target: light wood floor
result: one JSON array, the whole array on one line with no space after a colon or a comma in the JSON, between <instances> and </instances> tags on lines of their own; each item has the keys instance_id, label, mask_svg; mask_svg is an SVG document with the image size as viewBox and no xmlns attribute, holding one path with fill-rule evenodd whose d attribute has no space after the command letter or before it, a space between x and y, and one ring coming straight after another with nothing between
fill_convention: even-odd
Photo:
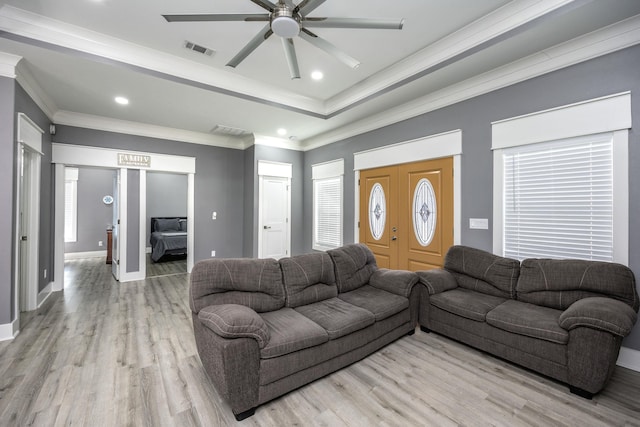
<instances>
[{"instance_id":1,"label":"light wood floor","mask_svg":"<svg viewBox=\"0 0 640 427\"><path fill-rule=\"evenodd\" d=\"M478 426L564 425L575 426L640 426L640 373L618 367L607 389L591 401L571 395L564 386L434 334L417 333L401 339L362 361L258 408L254 416L237 424L229 409L208 381L196 353L187 301L188 275L169 275L121 285L111 278L110 267L99 260L73 260L66 263L66 289L49 300L13 342L0 342L0 426L38 425L133 426L223 426L236 424L250 426Z\"/></svg>"},{"instance_id":2,"label":"light wood floor","mask_svg":"<svg viewBox=\"0 0 640 427\"><path fill-rule=\"evenodd\" d=\"M177 274L185 274L187 271L187 265L186 256L167 256L159 262L152 262L150 253L146 255L146 278Z\"/></svg>"}]
</instances>

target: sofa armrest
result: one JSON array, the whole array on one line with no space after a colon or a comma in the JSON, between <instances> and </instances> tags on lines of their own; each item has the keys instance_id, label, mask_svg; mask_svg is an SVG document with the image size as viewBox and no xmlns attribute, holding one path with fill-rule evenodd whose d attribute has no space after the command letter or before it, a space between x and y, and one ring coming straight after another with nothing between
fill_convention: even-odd
<instances>
[{"instance_id":1,"label":"sofa armrest","mask_svg":"<svg viewBox=\"0 0 640 427\"><path fill-rule=\"evenodd\" d=\"M432 269L434 270L422 271L417 272L420 282L427 288L429 295L433 295L457 288L458 286L457 282L452 274L446 270L442 269Z\"/></svg>"},{"instance_id":2,"label":"sofa armrest","mask_svg":"<svg viewBox=\"0 0 640 427\"><path fill-rule=\"evenodd\" d=\"M252 309L246 306L235 304L223 304L221 305L212 305L204 308L198 313L198 317L202 324L218 335L224 338L252 338L257 341L260 349L264 348L270 339L270 334L267 326L263 319Z\"/></svg>"},{"instance_id":3,"label":"sofa armrest","mask_svg":"<svg viewBox=\"0 0 640 427\"><path fill-rule=\"evenodd\" d=\"M377 269L371 276L369 280L369 284L374 287L408 298L414 285L418 282L418 276L413 272L401 270Z\"/></svg>"},{"instance_id":4,"label":"sofa armrest","mask_svg":"<svg viewBox=\"0 0 640 427\"><path fill-rule=\"evenodd\" d=\"M567 308L560 316L559 323L562 328L569 330L582 326L605 331L623 337L629 334L637 319L637 315L633 309L628 305L618 300L604 297L589 297L577 301Z\"/></svg>"}]
</instances>

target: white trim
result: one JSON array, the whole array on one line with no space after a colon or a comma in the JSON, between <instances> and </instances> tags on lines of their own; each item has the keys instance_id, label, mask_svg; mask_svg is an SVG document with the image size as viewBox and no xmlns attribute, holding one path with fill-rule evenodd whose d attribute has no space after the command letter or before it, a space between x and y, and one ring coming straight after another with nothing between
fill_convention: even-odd
<instances>
[{"instance_id":1,"label":"white trim","mask_svg":"<svg viewBox=\"0 0 640 427\"><path fill-rule=\"evenodd\" d=\"M194 232L195 226L194 220L195 216L195 175L191 173L187 175L188 182L187 191L187 216L188 220L187 227L187 272L191 273L194 263L194 244L195 236Z\"/></svg>"},{"instance_id":2,"label":"white trim","mask_svg":"<svg viewBox=\"0 0 640 427\"><path fill-rule=\"evenodd\" d=\"M54 122L53 117L58 108L55 103L47 93L42 88L27 68L28 67L23 66L24 62L18 65L15 79L29 96L44 113L51 122Z\"/></svg>"},{"instance_id":3,"label":"white trim","mask_svg":"<svg viewBox=\"0 0 640 427\"><path fill-rule=\"evenodd\" d=\"M504 221L504 157L501 150L494 150L493 153L493 235L493 254L499 254L503 253L504 243L503 229Z\"/></svg>"},{"instance_id":4,"label":"white trim","mask_svg":"<svg viewBox=\"0 0 640 427\"><path fill-rule=\"evenodd\" d=\"M52 294L53 282L49 282L46 287L39 292L37 296L37 308L40 308L43 304L51 295Z\"/></svg>"},{"instance_id":5,"label":"white trim","mask_svg":"<svg viewBox=\"0 0 640 427\"><path fill-rule=\"evenodd\" d=\"M42 149L42 136L44 132L39 126L24 113L17 113L18 118L17 133L17 141L29 147L33 151L43 156Z\"/></svg>"},{"instance_id":6,"label":"white trim","mask_svg":"<svg viewBox=\"0 0 640 427\"><path fill-rule=\"evenodd\" d=\"M14 339L19 333L19 315L15 320L10 323L6 324L0 324L0 342Z\"/></svg>"},{"instance_id":7,"label":"white trim","mask_svg":"<svg viewBox=\"0 0 640 427\"><path fill-rule=\"evenodd\" d=\"M613 180L614 184L613 195L613 259L617 262L629 266L629 189L629 131L625 129L613 132L613 166Z\"/></svg>"},{"instance_id":8,"label":"white trim","mask_svg":"<svg viewBox=\"0 0 640 427\"><path fill-rule=\"evenodd\" d=\"M292 164L288 163L273 162L258 160L258 176L266 176L287 178L292 179Z\"/></svg>"},{"instance_id":9,"label":"white trim","mask_svg":"<svg viewBox=\"0 0 640 427\"><path fill-rule=\"evenodd\" d=\"M5 77L12 78L16 78L16 68L22 57L3 52L0 52L0 76Z\"/></svg>"},{"instance_id":10,"label":"white trim","mask_svg":"<svg viewBox=\"0 0 640 427\"><path fill-rule=\"evenodd\" d=\"M531 144L539 142L562 139L632 128L631 103L631 92L624 92L616 94L558 107L500 121L492 122L492 150Z\"/></svg>"},{"instance_id":11,"label":"white trim","mask_svg":"<svg viewBox=\"0 0 640 427\"><path fill-rule=\"evenodd\" d=\"M100 251L96 251L74 252L70 252L64 253L64 260L72 260L76 259L95 258L102 257L106 258L107 254L107 250L101 250Z\"/></svg>"},{"instance_id":12,"label":"white trim","mask_svg":"<svg viewBox=\"0 0 640 427\"><path fill-rule=\"evenodd\" d=\"M449 157L462 154L462 133L460 129L447 132L423 137L381 147L354 153L354 170L361 170L413 162L421 160Z\"/></svg>"},{"instance_id":13,"label":"white trim","mask_svg":"<svg viewBox=\"0 0 640 427\"><path fill-rule=\"evenodd\" d=\"M122 167L119 172L120 181L118 199L118 217L119 221L118 228L118 237L117 244L118 252L114 261L117 265L118 275L117 280L122 283L126 277L127 263L127 246L128 204L128 170Z\"/></svg>"},{"instance_id":14,"label":"white trim","mask_svg":"<svg viewBox=\"0 0 640 427\"><path fill-rule=\"evenodd\" d=\"M321 179L332 178L344 175L344 159L342 158L317 164L311 165L312 171L312 180Z\"/></svg>"},{"instance_id":15,"label":"white trim","mask_svg":"<svg viewBox=\"0 0 640 427\"><path fill-rule=\"evenodd\" d=\"M147 177L146 170L140 170L139 183L139 218L138 263L138 273L141 278L137 280L144 280L146 277L146 236L147 226L146 222L147 214L146 210L147 204Z\"/></svg>"},{"instance_id":16,"label":"white trim","mask_svg":"<svg viewBox=\"0 0 640 427\"><path fill-rule=\"evenodd\" d=\"M462 215L461 211L462 203L462 184L461 176L462 170L461 159L461 155L453 155L453 165L454 177L453 188L454 194L453 200L454 206L453 213L454 217L453 222L454 226L453 235L453 241L454 245L458 245L462 244L461 238L462 230Z\"/></svg>"},{"instance_id":17,"label":"white trim","mask_svg":"<svg viewBox=\"0 0 640 427\"><path fill-rule=\"evenodd\" d=\"M360 171L355 169L354 174L354 233L354 243L359 243L359 208L360 208L359 204L360 198L359 189Z\"/></svg>"},{"instance_id":18,"label":"white trim","mask_svg":"<svg viewBox=\"0 0 640 427\"><path fill-rule=\"evenodd\" d=\"M620 349L619 355L616 364L619 366L630 369L635 371L640 372L640 351L626 347L622 346Z\"/></svg>"},{"instance_id":19,"label":"white trim","mask_svg":"<svg viewBox=\"0 0 640 427\"><path fill-rule=\"evenodd\" d=\"M143 170L159 171L181 173L195 173L195 157L191 157L143 152L128 150L120 150L107 148L76 145L60 143L52 143L52 162L65 164L76 165L100 167L114 169L142 169L140 166L123 166L118 163L118 155L122 153L150 157L150 166Z\"/></svg>"},{"instance_id":20,"label":"white trim","mask_svg":"<svg viewBox=\"0 0 640 427\"><path fill-rule=\"evenodd\" d=\"M59 291L64 289L64 227L65 169L64 164L54 164L55 169L54 214L54 277L53 291Z\"/></svg>"}]
</instances>

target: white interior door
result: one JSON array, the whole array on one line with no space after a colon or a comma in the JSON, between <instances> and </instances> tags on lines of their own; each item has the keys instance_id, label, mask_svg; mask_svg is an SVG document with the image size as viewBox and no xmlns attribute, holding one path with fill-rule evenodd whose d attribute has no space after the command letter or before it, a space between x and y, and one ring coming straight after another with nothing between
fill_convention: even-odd
<instances>
[{"instance_id":1,"label":"white interior door","mask_svg":"<svg viewBox=\"0 0 640 427\"><path fill-rule=\"evenodd\" d=\"M112 273L115 279L119 281L120 275L120 256L119 249L120 213L119 209L120 205L121 170L117 170L113 182L113 196L114 200L112 205L113 207L112 234Z\"/></svg>"},{"instance_id":2,"label":"white interior door","mask_svg":"<svg viewBox=\"0 0 640 427\"><path fill-rule=\"evenodd\" d=\"M290 214L290 179L283 177L260 176L260 226L259 258L273 258L278 259L284 257L289 256L290 252L289 222Z\"/></svg>"},{"instance_id":3,"label":"white interior door","mask_svg":"<svg viewBox=\"0 0 640 427\"><path fill-rule=\"evenodd\" d=\"M37 204L33 205L33 185L36 178L36 155L20 145L19 162L20 171L19 188L19 234L18 238L20 247L18 254L19 276L18 280L20 291L19 303L20 311L30 311L37 308L38 254L37 247L38 235L37 230L32 229L37 215Z\"/></svg>"}]
</instances>

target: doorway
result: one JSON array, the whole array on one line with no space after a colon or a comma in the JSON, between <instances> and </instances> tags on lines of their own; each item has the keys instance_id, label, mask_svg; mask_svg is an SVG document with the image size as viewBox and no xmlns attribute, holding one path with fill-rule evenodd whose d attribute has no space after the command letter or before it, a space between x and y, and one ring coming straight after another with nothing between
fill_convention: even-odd
<instances>
[{"instance_id":1,"label":"doorway","mask_svg":"<svg viewBox=\"0 0 640 427\"><path fill-rule=\"evenodd\" d=\"M359 240L372 250L380 267L416 271L443 267L445 253L454 241L453 157L444 158L364 170L360 172L360 211L359 215L360 233Z\"/></svg>"}]
</instances>

